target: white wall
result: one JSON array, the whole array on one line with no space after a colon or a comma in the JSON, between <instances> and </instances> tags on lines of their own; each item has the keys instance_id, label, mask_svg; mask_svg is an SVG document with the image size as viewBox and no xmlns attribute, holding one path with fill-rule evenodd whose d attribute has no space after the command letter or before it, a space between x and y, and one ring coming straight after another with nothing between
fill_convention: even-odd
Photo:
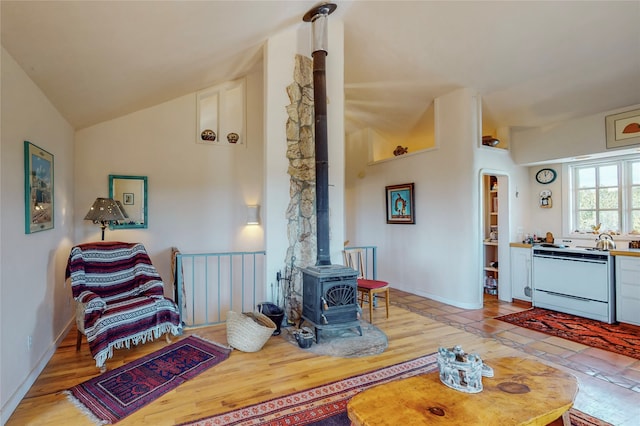
<instances>
[{"instance_id":1,"label":"white wall","mask_svg":"<svg viewBox=\"0 0 640 426\"><path fill-rule=\"evenodd\" d=\"M302 23L289 30L282 32L268 40L264 51L265 71L265 197L267 201L265 212L267 263L267 285L275 284L276 273L285 267L286 253L288 246L286 210L290 199L289 186L290 177L287 173L288 163L286 156L287 143L285 127L288 118L285 107L291 103L286 92L286 87L293 83L294 61L296 54L311 56L311 23ZM327 112L327 120L329 163L330 246L332 263L341 263L344 238L344 96L343 88L344 84L343 70L344 66L344 32L343 23L338 20L331 20L328 24L328 53L326 64L327 96L329 100Z\"/></svg>"},{"instance_id":2,"label":"white wall","mask_svg":"<svg viewBox=\"0 0 640 426\"><path fill-rule=\"evenodd\" d=\"M512 133L512 150L514 161L518 164L550 163L562 159L570 160L574 157L593 154L620 155L629 151L622 149L607 150L606 143L605 116L640 108L639 104L613 110L607 111L539 128L514 129Z\"/></svg>"},{"instance_id":3,"label":"white wall","mask_svg":"<svg viewBox=\"0 0 640 426\"><path fill-rule=\"evenodd\" d=\"M44 367L66 333L72 317L71 290L65 286L65 266L73 239L73 129L6 51L2 47L1 70L2 104L1 130L0 253L0 320L2 326L0 340L0 392L1 420L3 425ZM25 139L54 155L54 229L25 235L24 166L24 143ZM32 348L27 347L28 336L32 336Z\"/></svg>"},{"instance_id":4,"label":"white wall","mask_svg":"<svg viewBox=\"0 0 640 426\"><path fill-rule=\"evenodd\" d=\"M247 77L247 144L232 146L215 146L196 143L196 94L192 93L165 103L78 131L76 135L76 193L74 210L77 243L101 239L99 227L88 221L82 220L96 197L108 196L108 178L110 174L148 176L148 229L106 229L105 239L142 242L147 248L154 264L166 283L171 283L170 266L170 248L175 245L184 252L249 251L264 249L264 235L262 226L246 226L246 204L263 204L262 189L263 160L262 115L263 86L261 68ZM164 288L168 295L173 293L170 285Z\"/></svg>"},{"instance_id":5,"label":"white wall","mask_svg":"<svg viewBox=\"0 0 640 426\"><path fill-rule=\"evenodd\" d=\"M568 189L563 163L573 162L575 157L585 156L600 157L616 156L638 152L638 146L627 149L617 149L607 150L606 145L606 134L605 117L609 115L640 108L639 104L626 107L599 113L540 128L513 130L511 144L514 159L518 164L529 165L527 182L529 187L528 206L529 217L524 219L524 232L543 235L547 232L552 232L557 242L572 240L570 244L595 246L595 238L587 235L580 240L563 232L562 223L566 213L562 194ZM545 186L534 181L536 172L544 167L553 168L557 173L557 179L552 183ZM539 208L539 193L543 190L552 190L553 208Z\"/></svg>"},{"instance_id":6,"label":"white wall","mask_svg":"<svg viewBox=\"0 0 640 426\"><path fill-rule=\"evenodd\" d=\"M350 218L347 238L351 245L374 245L378 247L378 277L390 282L393 287L463 307L477 307L480 290L474 284L477 280L476 228L474 197L476 177L473 165L473 145L478 129L470 122L476 111L473 92L463 89L436 100L435 115L436 142L440 148L373 164L366 164L367 137L366 132L350 135L347 144L347 192L349 196L349 209L346 215ZM385 186L415 182L415 225L386 224Z\"/></svg>"}]
</instances>

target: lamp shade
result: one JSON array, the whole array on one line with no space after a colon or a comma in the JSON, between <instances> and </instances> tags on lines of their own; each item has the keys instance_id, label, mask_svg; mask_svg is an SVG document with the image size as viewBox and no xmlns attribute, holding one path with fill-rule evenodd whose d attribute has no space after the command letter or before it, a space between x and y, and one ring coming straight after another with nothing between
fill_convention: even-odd
<instances>
[{"instance_id":1,"label":"lamp shade","mask_svg":"<svg viewBox=\"0 0 640 426\"><path fill-rule=\"evenodd\" d=\"M106 222L123 220L127 217L121 210L115 200L108 198L97 198L91 207L84 219L87 220L91 220L95 223L102 222Z\"/></svg>"},{"instance_id":2,"label":"lamp shade","mask_svg":"<svg viewBox=\"0 0 640 426\"><path fill-rule=\"evenodd\" d=\"M258 224L260 223L259 218L259 205L247 205L247 225L253 225Z\"/></svg>"}]
</instances>

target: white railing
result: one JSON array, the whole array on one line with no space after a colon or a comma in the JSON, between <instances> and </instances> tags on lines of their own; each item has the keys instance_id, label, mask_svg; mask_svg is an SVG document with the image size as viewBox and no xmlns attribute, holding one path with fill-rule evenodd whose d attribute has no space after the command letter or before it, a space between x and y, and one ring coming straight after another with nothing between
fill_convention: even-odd
<instances>
[{"instance_id":1,"label":"white railing","mask_svg":"<svg viewBox=\"0 0 640 426\"><path fill-rule=\"evenodd\" d=\"M177 251L175 255L176 289L178 303L182 320L185 327L194 327L218 324L224 322L228 311L245 312L255 311L257 304L265 301L266 286L264 282L265 258L265 251L249 252L206 253L188 254Z\"/></svg>"}]
</instances>

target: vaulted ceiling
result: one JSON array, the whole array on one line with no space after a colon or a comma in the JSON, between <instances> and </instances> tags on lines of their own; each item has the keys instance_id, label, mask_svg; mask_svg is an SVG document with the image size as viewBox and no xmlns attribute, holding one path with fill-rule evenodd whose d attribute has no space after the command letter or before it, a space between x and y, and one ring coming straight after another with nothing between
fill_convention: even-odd
<instances>
[{"instance_id":1,"label":"vaulted ceiling","mask_svg":"<svg viewBox=\"0 0 640 426\"><path fill-rule=\"evenodd\" d=\"M339 6L329 19L342 19L345 31L345 114L347 131L370 127L384 133L401 134L411 128L435 98L460 87L475 88L483 97L483 112L498 126L526 127L547 125L568 119L640 103L640 1L547 2L490 1L334 1ZM1 44L75 128L84 128L245 74L260 61L263 42L271 35L304 23L301 16L318 2L302 1L1 1Z\"/></svg>"}]
</instances>

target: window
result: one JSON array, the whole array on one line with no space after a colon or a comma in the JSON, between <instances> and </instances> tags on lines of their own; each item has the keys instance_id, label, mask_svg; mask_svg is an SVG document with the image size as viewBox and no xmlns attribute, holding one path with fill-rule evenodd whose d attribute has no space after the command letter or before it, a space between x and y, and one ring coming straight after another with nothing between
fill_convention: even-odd
<instances>
[{"instance_id":1,"label":"window","mask_svg":"<svg viewBox=\"0 0 640 426\"><path fill-rule=\"evenodd\" d=\"M571 179L570 188L572 212L571 217L571 229L576 233L612 232L621 234L640 233L640 156L613 160L609 159L598 162L578 163L569 166Z\"/></svg>"}]
</instances>

